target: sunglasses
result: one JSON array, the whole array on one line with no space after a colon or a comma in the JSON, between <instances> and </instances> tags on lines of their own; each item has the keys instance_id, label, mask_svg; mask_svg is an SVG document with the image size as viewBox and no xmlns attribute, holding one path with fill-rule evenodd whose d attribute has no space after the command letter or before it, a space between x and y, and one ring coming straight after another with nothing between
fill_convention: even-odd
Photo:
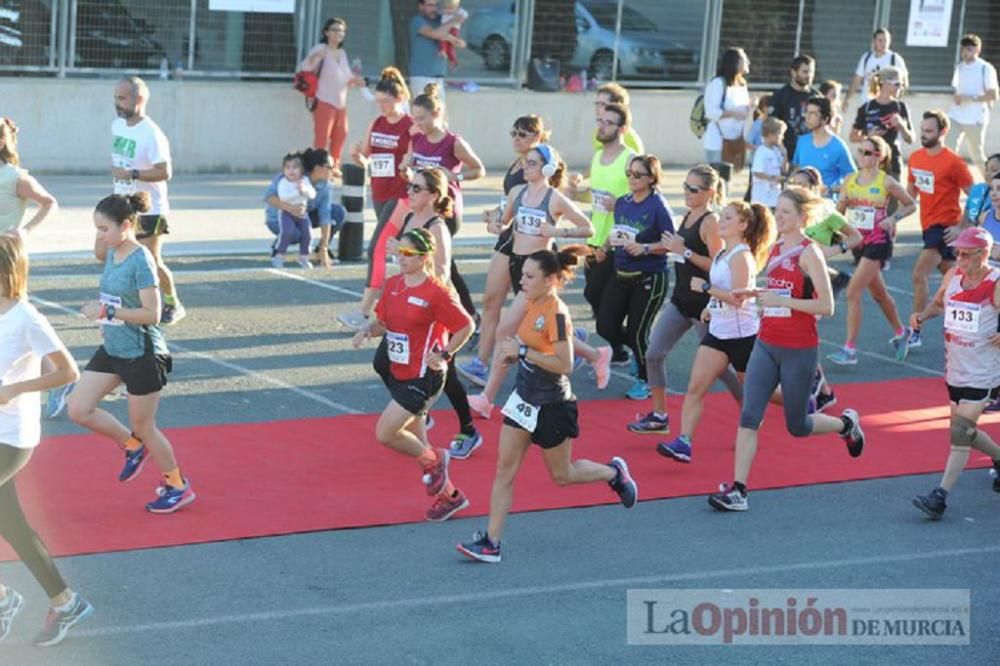
<instances>
[{"instance_id":1,"label":"sunglasses","mask_svg":"<svg viewBox=\"0 0 1000 666\"><path fill-rule=\"evenodd\" d=\"M408 191L412 192L417 193L427 190L428 188L416 183L409 183L407 186Z\"/></svg>"},{"instance_id":2,"label":"sunglasses","mask_svg":"<svg viewBox=\"0 0 1000 666\"><path fill-rule=\"evenodd\" d=\"M706 191L706 188L697 187L690 185L684 181L683 186L684 191L691 194L697 194Z\"/></svg>"},{"instance_id":3,"label":"sunglasses","mask_svg":"<svg viewBox=\"0 0 1000 666\"><path fill-rule=\"evenodd\" d=\"M873 151L861 148L858 149L858 154L862 156L868 157L875 156L880 156L880 153Z\"/></svg>"},{"instance_id":4,"label":"sunglasses","mask_svg":"<svg viewBox=\"0 0 1000 666\"><path fill-rule=\"evenodd\" d=\"M397 254L404 257L409 257L422 256L425 254L415 249L405 246L401 246L397 248Z\"/></svg>"},{"instance_id":5,"label":"sunglasses","mask_svg":"<svg viewBox=\"0 0 1000 666\"><path fill-rule=\"evenodd\" d=\"M515 129L511 129L510 134L511 138L528 138L535 135L535 133L528 132L523 130Z\"/></svg>"},{"instance_id":6,"label":"sunglasses","mask_svg":"<svg viewBox=\"0 0 1000 666\"><path fill-rule=\"evenodd\" d=\"M963 258L967 258L972 257L977 255L983 251L982 249L977 249L973 250L957 250L955 253L957 257Z\"/></svg>"},{"instance_id":7,"label":"sunglasses","mask_svg":"<svg viewBox=\"0 0 1000 666\"><path fill-rule=\"evenodd\" d=\"M628 177L634 179L638 179L646 177L650 177L652 175L649 173L640 172L629 170L626 173Z\"/></svg>"}]
</instances>

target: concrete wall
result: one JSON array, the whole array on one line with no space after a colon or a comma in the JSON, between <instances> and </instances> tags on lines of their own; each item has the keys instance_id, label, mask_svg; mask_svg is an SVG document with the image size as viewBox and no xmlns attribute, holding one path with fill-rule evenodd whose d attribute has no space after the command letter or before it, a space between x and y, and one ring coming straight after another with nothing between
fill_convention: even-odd
<instances>
[{"instance_id":1,"label":"concrete wall","mask_svg":"<svg viewBox=\"0 0 1000 666\"><path fill-rule=\"evenodd\" d=\"M299 94L286 84L252 82L152 81L149 115L159 123L171 141L177 173L275 171L282 155L290 149L308 146L312 135L311 119ZM99 172L110 168L110 124L114 117L111 80L69 80L0 78L0 115L12 117L21 128L19 147L23 164L32 170L47 172ZM587 139L594 130L592 96L587 94L549 93L488 89L476 93L448 92L447 101L451 127L466 137L489 168L506 167L512 156L508 132L515 117L538 112L554 130L552 141L571 165L587 165L593 152ZM689 131L688 117L695 92L682 90L654 91L638 90L632 96L634 122L649 149L670 165L691 165L703 159L701 144ZM349 94L350 143L360 139L376 110L358 91ZM948 106L948 96L927 94L907 97L914 118L928 108ZM1000 123L995 109L987 138L987 150L1000 151Z\"/></svg>"}]
</instances>

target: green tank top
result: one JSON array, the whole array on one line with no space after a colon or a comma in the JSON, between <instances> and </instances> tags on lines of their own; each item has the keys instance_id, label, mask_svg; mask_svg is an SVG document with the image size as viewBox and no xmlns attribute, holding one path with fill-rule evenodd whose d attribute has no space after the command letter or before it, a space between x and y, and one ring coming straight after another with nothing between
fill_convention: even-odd
<instances>
[{"instance_id":1,"label":"green tank top","mask_svg":"<svg viewBox=\"0 0 1000 666\"><path fill-rule=\"evenodd\" d=\"M2 163L0 167L0 233L4 233L19 226L23 218L27 205L27 201L17 195L17 184L20 177L25 171L13 165Z\"/></svg>"},{"instance_id":2,"label":"green tank top","mask_svg":"<svg viewBox=\"0 0 1000 666\"><path fill-rule=\"evenodd\" d=\"M586 241L589 245L599 247L605 244L614 222L614 209L617 198L630 193L626 171L629 160L636 154L626 148L611 165L602 165L601 160L601 151L596 152L592 160L590 171L590 181L592 197L592 209L591 220L596 232Z\"/></svg>"}]
</instances>

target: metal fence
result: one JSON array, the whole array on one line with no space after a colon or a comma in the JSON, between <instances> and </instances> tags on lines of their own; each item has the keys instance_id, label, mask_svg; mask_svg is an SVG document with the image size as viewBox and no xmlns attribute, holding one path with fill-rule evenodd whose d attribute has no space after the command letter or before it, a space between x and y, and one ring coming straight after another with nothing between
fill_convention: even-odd
<instances>
[{"instance_id":1,"label":"metal fence","mask_svg":"<svg viewBox=\"0 0 1000 666\"><path fill-rule=\"evenodd\" d=\"M892 46L908 62L912 89L947 90L962 32L977 32L985 39L983 58L999 60L1000 8L995 0L954 0L947 47L910 47L905 44L911 0L643 0L464 0L461 5L470 15L461 32L469 47L458 52L458 66L449 70L449 79L515 86L523 84L532 57L557 57L564 73L587 73L588 78L619 80L631 86L701 87L713 75L720 52L731 46L743 46L751 56L753 85L777 85L786 81L788 64L796 53L808 53L818 58L817 78L849 81L861 55L870 48L871 28L886 24L895 36ZM76 76L128 71L163 77L285 78L320 37L323 21L335 15L348 21L346 48L352 59L361 59L364 74L373 76L390 63L407 70L410 21L417 11L417 0L294 0L294 14L215 10L213 0L0 0L0 74Z\"/></svg>"}]
</instances>

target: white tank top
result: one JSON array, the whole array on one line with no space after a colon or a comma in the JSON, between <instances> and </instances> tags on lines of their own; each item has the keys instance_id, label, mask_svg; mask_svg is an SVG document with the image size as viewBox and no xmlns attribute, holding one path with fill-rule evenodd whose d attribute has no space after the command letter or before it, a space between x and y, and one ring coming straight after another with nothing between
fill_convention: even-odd
<instances>
[{"instance_id":1,"label":"white tank top","mask_svg":"<svg viewBox=\"0 0 1000 666\"><path fill-rule=\"evenodd\" d=\"M753 336L758 333L760 322L756 306L752 301L744 301L739 309L712 296L708 306L710 313L709 332L718 339L737 339ZM749 251L748 244L742 243L715 256L709 272L709 281L713 286L727 291L732 289L732 274L730 264L731 258L741 251ZM756 278L756 269L750 273L750 284L754 285Z\"/></svg>"},{"instance_id":2,"label":"white tank top","mask_svg":"<svg viewBox=\"0 0 1000 666\"><path fill-rule=\"evenodd\" d=\"M945 305L944 322L946 381L950 386L970 388L991 389L1000 386L1000 350L989 342L989 337L998 331L998 310L992 302L992 296L1000 276L1000 269L992 268L980 284L973 289L962 289L962 273L958 270L947 286L944 296Z\"/></svg>"}]
</instances>

